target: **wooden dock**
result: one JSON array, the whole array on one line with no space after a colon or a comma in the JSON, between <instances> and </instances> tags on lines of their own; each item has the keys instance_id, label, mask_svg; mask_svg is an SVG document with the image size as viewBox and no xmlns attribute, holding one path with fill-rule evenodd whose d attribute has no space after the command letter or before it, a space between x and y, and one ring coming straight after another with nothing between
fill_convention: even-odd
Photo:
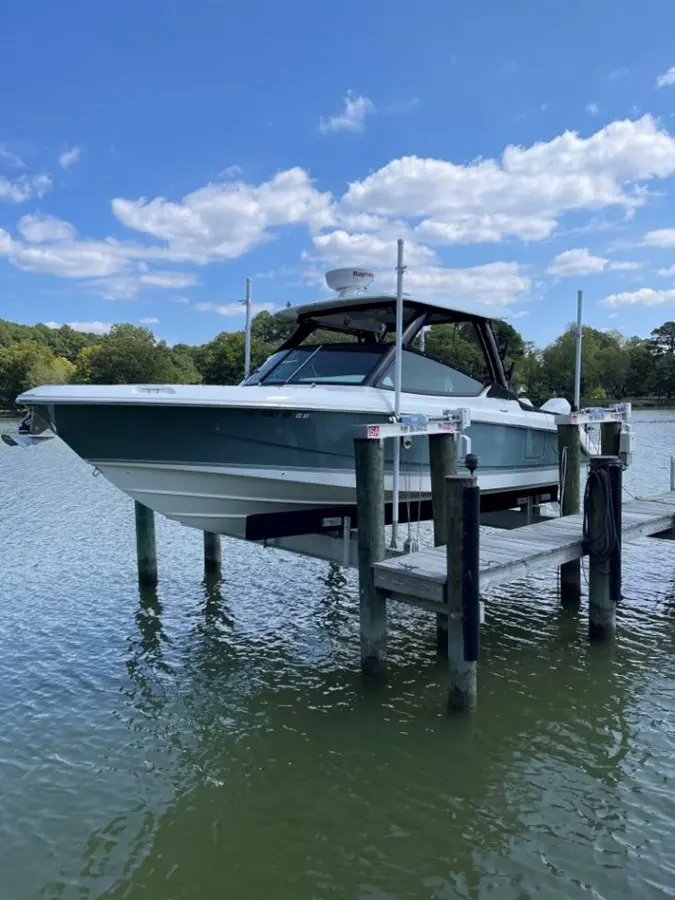
<instances>
[{"instance_id":1,"label":"wooden dock","mask_svg":"<svg viewBox=\"0 0 675 900\"><path fill-rule=\"evenodd\" d=\"M582 534L583 514L555 518L509 531L504 530L488 532L481 528L479 556L479 587L481 591L491 586L525 577L540 568L558 566L585 556ZM447 580L447 554L444 546L396 557L374 564L375 586L393 597L402 596L406 601L440 613L445 611L445 591ZM667 536L672 529L675 516L675 491L646 499L629 501L621 506L623 542L643 536Z\"/></svg>"}]
</instances>

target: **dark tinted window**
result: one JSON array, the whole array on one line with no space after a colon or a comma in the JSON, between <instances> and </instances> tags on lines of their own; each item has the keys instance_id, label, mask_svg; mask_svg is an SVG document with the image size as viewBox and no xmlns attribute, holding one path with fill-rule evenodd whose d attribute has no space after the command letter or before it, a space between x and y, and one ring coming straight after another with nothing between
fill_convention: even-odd
<instances>
[{"instance_id":1,"label":"dark tinted window","mask_svg":"<svg viewBox=\"0 0 675 900\"><path fill-rule=\"evenodd\" d=\"M330 384L361 384L379 361L385 348L379 345L360 345L339 344L310 348L296 348L268 375L261 379L264 384L303 383Z\"/></svg>"},{"instance_id":2,"label":"dark tinted window","mask_svg":"<svg viewBox=\"0 0 675 900\"><path fill-rule=\"evenodd\" d=\"M437 360L409 351L403 350L401 391L412 393L469 396L477 396L486 386L476 379ZM381 388L394 389L394 363L379 382Z\"/></svg>"}]
</instances>

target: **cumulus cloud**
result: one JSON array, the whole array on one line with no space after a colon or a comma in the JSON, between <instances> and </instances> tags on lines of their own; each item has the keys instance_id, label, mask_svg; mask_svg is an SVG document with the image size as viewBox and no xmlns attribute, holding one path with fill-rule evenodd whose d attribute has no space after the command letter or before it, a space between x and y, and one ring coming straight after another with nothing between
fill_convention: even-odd
<instances>
[{"instance_id":1,"label":"cumulus cloud","mask_svg":"<svg viewBox=\"0 0 675 900\"><path fill-rule=\"evenodd\" d=\"M500 159L480 159L464 166L440 159L427 159L411 156L394 160L362 180L351 183L341 204L351 212L365 212L386 217L419 217L421 234L433 234L449 243L470 240L498 240L505 236L515 236L525 240L536 240L549 236L562 213L575 210L597 210L610 205L633 209L647 202L645 192L634 188L651 179L667 177L675 172L675 140L648 115L636 121L627 120L610 123L588 138L582 138L575 132L566 132L550 141L537 143L529 147L507 146Z\"/></svg>"},{"instance_id":2,"label":"cumulus cloud","mask_svg":"<svg viewBox=\"0 0 675 900\"><path fill-rule=\"evenodd\" d=\"M586 247L565 251L556 256L547 270L547 274L563 277L581 276L600 273L606 269L618 271L626 271L640 269L641 263L632 261L615 261L602 257L592 255Z\"/></svg>"},{"instance_id":3,"label":"cumulus cloud","mask_svg":"<svg viewBox=\"0 0 675 900\"><path fill-rule=\"evenodd\" d=\"M675 247L675 228L662 228L647 232L644 236L642 243L647 246L652 246L666 248L671 248Z\"/></svg>"},{"instance_id":4,"label":"cumulus cloud","mask_svg":"<svg viewBox=\"0 0 675 900\"><path fill-rule=\"evenodd\" d=\"M0 175L0 201L18 204L35 197L41 198L51 189L52 181L50 175L42 173L30 176L25 175L14 179L9 179Z\"/></svg>"},{"instance_id":5,"label":"cumulus cloud","mask_svg":"<svg viewBox=\"0 0 675 900\"><path fill-rule=\"evenodd\" d=\"M18 230L24 239L32 243L46 243L75 240L76 230L69 222L47 215L25 215L18 221Z\"/></svg>"},{"instance_id":6,"label":"cumulus cloud","mask_svg":"<svg viewBox=\"0 0 675 900\"><path fill-rule=\"evenodd\" d=\"M670 267L666 268L662 268L658 270L658 275L665 277L675 277L675 265L671 265Z\"/></svg>"},{"instance_id":7,"label":"cumulus cloud","mask_svg":"<svg viewBox=\"0 0 675 900\"><path fill-rule=\"evenodd\" d=\"M599 112L599 107L597 103L591 102L586 105L586 111L591 115L597 115Z\"/></svg>"},{"instance_id":8,"label":"cumulus cloud","mask_svg":"<svg viewBox=\"0 0 675 900\"><path fill-rule=\"evenodd\" d=\"M156 317L143 317L139 319L139 324L144 325L152 325L160 323L160 319Z\"/></svg>"},{"instance_id":9,"label":"cumulus cloud","mask_svg":"<svg viewBox=\"0 0 675 900\"><path fill-rule=\"evenodd\" d=\"M354 96L350 90L344 98L344 107L342 112L327 118L321 117L318 130L325 134L343 131L362 132L365 127L366 116L375 114L376 110L375 106L369 98L364 96Z\"/></svg>"},{"instance_id":10,"label":"cumulus cloud","mask_svg":"<svg viewBox=\"0 0 675 900\"><path fill-rule=\"evenodd\" d=\"M75 146L61 153L57 161L61 167L65 169L69 168L74 165L80 160L82 151L80 147Z\"/></svg>"},{"instance_id":11,"label":"cumulus cloud","mask_svg":"<svg viewBox=\"0 0 675 900\"><path fill-rule=\"evenodd\" d=\"M675 290L657 290L649 288L642 288L636 291L611 294L602 301L603 305L610 307L635 306L655 307L675 303Z\"/></svg>"},{"instance_id":12,"label":"cumulus cloud","mask_svg":"<svg viewBox=\"0 0 675 900\"><path fill-rule=\"evenodd\" d=\"M280 226L306 223L312 228L326 227L333 223L332 197L330 193L321 193L314 186L307 172L300 168L293 168L279 173L256 187L239 181L212 184L186 195L181 202L173 202L164 198L129 200L118 198L112 204L114 214L127 227L167 242L165 257L177 261L190 261L203 264L211 261L235 258L273 237L272 230Z\"/></svg>"},{"instance_id":13,"label":"cumulus cloud","mask_svg":"<svg viewBox=\"0 0 675 900\"><path fill-rule=\"evenodd\" d=\"M675 85L675 66L672 66L664 73L658 76L656 82L656 87L659 88Z\"/></svg>"},{"instance_id":14,"label":"cumulus cloud","mask_svg":"<svg viewBox=\"0 0 675 900\"><path fill-rule=\"evenodd\" d=\"M421 293L446 292L483 302L508 302L531 289L526 272L502 254L489 266L447 269L441 254L445 246L512 241L542 241L555 232L565 214L620 208L627 216L649 200L649 182L675 175L675 140L651 116L609 123L586 138L570 131L530 146L507 146L499 157L463 163L411 156L396 159L348 185L343 195L320 190L307 171L298 167L284 170L257 184L246 181L239 170L231 171L226 179L203 186L177 199L164 197L114 198L111 211L138 239L80 239L71 225L46 216L23 217L18 240L5 233L0 238L0 250L18 268L84 280L92 291L108 297L131 297L145 287L183 288L197 282L192 273L167 271L172 264L201 265L233 259L298 226L309 239L310 247L303 255L306 280L323 282L323 269L341 264L370 266L392 282L397 237L406 239L407 285ZM562 254L551 263L551 274L579 275L607 269L628 269L629 263L612 261L579 249ZM659 229L644 236L645 245L675 246L675 229ZM154 262L160 271L149 271Z\"/></svg>"},{"instance_id":15,"label":"cumulus cloud","mask_svg":"<svg viewBox=\"0 0 675 900\"><path fill-rule=\"evenodd\" d=\"M588 249L584 248L565 251L556 256L547 270L548 274L564 277L582 276L602 272L608 264L608 259L591 255Z\"/></svg>"}]
</instances>

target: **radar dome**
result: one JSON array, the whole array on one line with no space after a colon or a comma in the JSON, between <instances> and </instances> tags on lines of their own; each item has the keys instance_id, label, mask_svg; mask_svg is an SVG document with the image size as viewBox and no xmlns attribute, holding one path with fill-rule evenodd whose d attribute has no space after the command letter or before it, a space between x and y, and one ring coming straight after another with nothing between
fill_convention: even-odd
<instances>
[{"instance_id":1,"label":"radar dome","mask_svg":"<svg viewBox=\"0 0 675 900\"><path fill-rule=\"evenodd\" d=\"M352 268L341 268L332 270L326 273L325 278L328 287L332 290L337 291L340 297L344 297L356 295L366 290L373 281L375 277L374 273L362 269Z\"/></svg>"}]
</instances>

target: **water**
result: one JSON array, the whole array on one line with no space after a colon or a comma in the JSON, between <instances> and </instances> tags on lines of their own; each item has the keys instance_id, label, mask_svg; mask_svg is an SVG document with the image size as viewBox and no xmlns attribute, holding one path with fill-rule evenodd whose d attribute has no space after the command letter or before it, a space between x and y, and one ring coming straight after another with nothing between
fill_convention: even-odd
<instances>
[{"instance_id":1,"label":"water","mask_svg":"<svg viewBox=\"0 0 675 900\"><path fill-rule=\"evenodd\" d=\"M561 613L556 600L556 572L540 574L489 594L479 673L479 709L474 716L448 718L444 711L444 668L435 655L435 624L430 615L392 606L387 685L363 685L359 672L355 576L320 562L223 540L224 580L210 587L201 580L201 534L157 519L160 588L140 595L136 584L133 505L56 440L34 451L0 450L0 900L239 898L383 900L561 898L675 897L675 544L645 539L625 548L624 591L616 645L588 647L586 616ZM649 411L635 416L639 455L627 479L628 490L640 496L668 489L668 456L675 446L675 414Z\"/></svg>"}]
</instances>

